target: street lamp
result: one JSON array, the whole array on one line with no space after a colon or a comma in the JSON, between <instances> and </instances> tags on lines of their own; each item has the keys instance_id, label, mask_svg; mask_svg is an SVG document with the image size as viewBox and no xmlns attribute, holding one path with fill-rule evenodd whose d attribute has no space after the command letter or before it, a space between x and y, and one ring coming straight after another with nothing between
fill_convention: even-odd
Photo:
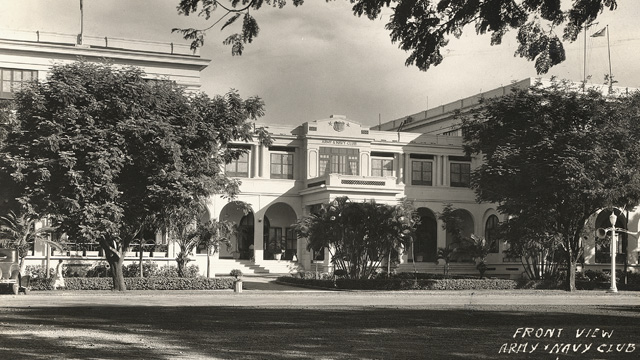
<instances>
[{"instance_id":1,"label":"street lamp","mask_svg":"<svg viewBox=\"0 0 640 360\"><path fill-rule=\"evenodd\" d=\"M611 228L597 228L597 237L601 239L605 238L607 232L611 231L611 243L610 247L611 259L611 288L606 292L613 293L617 293L618 291L616 281L616 274L615 270L616 264L617 246L616 231L619 233L623 232L629 235L636 237L640 234L640 231L636 232L630 232L622 228L616 229L615 224L617 220L617 215L613 213L609 216L609 220L611 224Z\"/></svg>"},{"instance_id":2,"label":"street lamp","mask_svg":"<svg viewBox=\"0 0 640 360\"><path fill-rule=\"evenodd\" d=\"M611 244L610 248L611 256L611 286L608 292L611 293L617 293L618 291L616 283L616 274L615 270L616 262L617 244L616 233L616 229L615 225L617 220L617 217L613 211L609 218L609 220L612 226L611 229Z\"/></svg>"}]
</instances>

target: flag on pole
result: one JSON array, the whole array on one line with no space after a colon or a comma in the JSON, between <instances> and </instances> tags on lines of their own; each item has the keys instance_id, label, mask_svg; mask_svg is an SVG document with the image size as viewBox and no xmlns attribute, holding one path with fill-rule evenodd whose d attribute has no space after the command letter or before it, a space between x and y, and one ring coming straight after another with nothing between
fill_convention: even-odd
<instances>
[{"instance_id":1,"label":"flag on pole","mask_svg":"<svg viewBox=\"0 0 640 360\"><path fill-rule=\"evenodd\" d=\"M601 37L605 36L607 27L605 27L591 35L591 37Z\"/></svg>"}]
</instances>

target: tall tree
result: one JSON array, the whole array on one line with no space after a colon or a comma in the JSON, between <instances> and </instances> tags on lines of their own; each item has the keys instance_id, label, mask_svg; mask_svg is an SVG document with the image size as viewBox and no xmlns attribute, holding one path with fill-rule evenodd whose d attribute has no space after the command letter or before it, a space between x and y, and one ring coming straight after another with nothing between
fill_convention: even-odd
<instances>
[{"instance_id":1,"label":"tall tree","mask_svg":"<svg viewBox=\"0 0 640 360\"><path fill-rule=\"evenodd\" d=\"M569 270L567 285L568 290L574 290L576 265L582 251L582 231L588 218L598 209L613 206L620 207L637 205L640 199L640 175L637 170L640 165L640 115L637 110L640 103L640 94L606 96L594 89L580 90L563 81L555 81L548 87L539 83L527 89L515 89L505 96L482 100L480 108L462 120L465 130L465 149L468 154L482 154L485 162L473 172L472 185L480 201L497 203L499 211L518 221L518 234L540 234L541 244L552 244L548 239L558 239Z\"/></svg>"},{"instance_id":2,"label":"tall tree","mask_svg":"<svg viewBox=\"0 0 640 360\"><path fill-rule=\"evenodd\" d=\"M308 248L317 251L328 248L334 264L337 270L343 270L351 278L369 278L374 275L384 259L387 259L391 252L409 247L415 231L416 215L411 203L406 200L395 206L367 202L361 203L352 202L346 197L338 197L330 203L324 204L318 213L301 218L295 225L297 236L307 238L308 242Z\"/></svg>"},{"instance_id":3,"label":"tall tree","mask_svg":"<svg viewBox=\"0 0 640 360\"><path fill-rule=\"evenodd\" d=\"M562 8L562 0L355 0L350 0L354 15L375 20L379 18L386 7L391 9L390 21L385 26L390 32L392 43L399 43L400 48L410 53L405 65L415 65L424 72L431 66L438 66L443 60L442 49L447 46L451 36L459 38L467 26L473 26L477 34L491 34L491 45L499 45L508 30L517 30L517 40L519 47L514 54L534 62L538 74L546 73L553 66L565 60L563 41L575 41L584 27L592 23L606 8L612 11L617 8L617 0L576 0L566 9ZM260 28L253 14L265 5L281 8L285 6L287 0L180 0L177 10L181 14L188 15L195 13L209 20L213 17L211 26L205 29L188 28L184 29L174 28L173 32L179 32L187 39L192 41L192 48L203 46L205 33L226 18L220 27L223 29L242 18L241 30L227 37L222 43L232 46L232 55L241 55L246 44L250 43L258 36ZM295 6L303 5L304 0L292 0ZM560 35L556 29L564 25Z\"/></svg>"},{"instance_id":4,"label":"tall tree","mask_svg":"<svg viewBox=\"0 0 640 360\"><path fill-rule=\"evenodd\" d=\"M220 170L224 164L241 155L240 151L225 147L230 141L250 141L254 133L251 120L263 115L263 102L258 98L241 99L235 91L211 98L202 93L190 94L171 81L150 82L145 80L143 72L136 68L117 69L107 65L77 62L72 64L52 66L46 82L35 83L16 93L17 125L7 136L6 145L0 155L1 166L16 182L25 185L18 199L28 211L55 217L71 240L78 242L99 242L111 267L115 290L125 290L122 265L128 247L145 225L159 222L175 209L189 206L213 194L232 196L238 192L238 182L227 178Z\"/></svg>"}]
</instances>

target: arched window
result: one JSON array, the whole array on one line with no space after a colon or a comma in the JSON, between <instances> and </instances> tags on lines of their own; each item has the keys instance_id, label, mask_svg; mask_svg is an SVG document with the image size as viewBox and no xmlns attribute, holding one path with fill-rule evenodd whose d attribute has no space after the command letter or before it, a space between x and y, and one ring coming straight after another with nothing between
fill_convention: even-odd
<instances>
[{"instance_id":1,"label":"arched window","mask_svg":"<svg viewBox=\"0 0 640 360\"><path fill-rule=\"evenodd\" d=\"M491 215L487 220L485 226L485 240L490 244L490 253L499 253L499 245L497 239L497 231L499 220L496 215Z\"/></svg>"}]
</instances>

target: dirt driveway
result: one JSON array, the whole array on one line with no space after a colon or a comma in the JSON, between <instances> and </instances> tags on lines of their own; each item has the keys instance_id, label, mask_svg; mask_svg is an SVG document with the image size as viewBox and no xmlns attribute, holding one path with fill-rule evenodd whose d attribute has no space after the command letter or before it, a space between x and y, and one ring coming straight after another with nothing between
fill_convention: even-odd
<instances>
[{"instance_id":1,"label":"dirt driveway","mask_svg":"<svg viewBox=\"0 0 640 360\"><path fill-rule=\"evenodd\" d=\"M634 293L611 295L605 293L523 292L344 292L308 290L300 291L288 288L246 290L240 295L230 291L188 292L49 292L18 296L0 295L0 359L354 359L637 359L640 350L628 347L639 339L640 297ZM537 329L564 329L560 336L541 338L532 337ZM603 331L613 331L610 338L577 338L576 333L596 330L599 337ZM526 338L514 337L520 327L533 329ZM615 344L610 353L600 352L597 348L607 344ZM508 354L509 349L523 351Z\"/></svg>"}]
</instances>

